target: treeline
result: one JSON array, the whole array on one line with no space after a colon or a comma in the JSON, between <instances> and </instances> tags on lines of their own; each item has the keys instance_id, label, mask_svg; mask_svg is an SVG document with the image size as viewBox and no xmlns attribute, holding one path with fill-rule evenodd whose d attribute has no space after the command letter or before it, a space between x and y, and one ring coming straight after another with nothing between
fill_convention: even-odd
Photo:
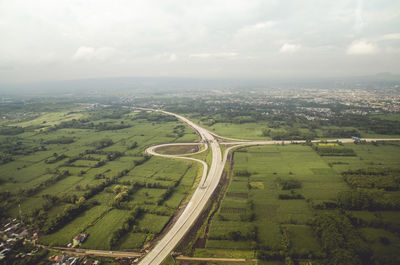
<instances>
[{"instance_id":1,"label":"treeline","mask_svg":"<svg viewBox=\"0 0 400 265\"><path fill-rule=\"evenodd\" d=\"M58 214L55 218L51 219L50 223L49 224L44 230L45 233L50 233L60 228L75 218L86 210L93 206L94 202L90 203L85 201L84 202L72 205L68 205L64 208L63 212Z\"/></svg>"},{"instance_id":2,"label":"treeline","mask_svg":"<svg viewBox=\"0 0 400 265\"><path fill-rule=\"evenodd\" d=\"M275 180L280 189L285 190L298 189L302 186L300 181L296 179L292 178L283 179L279 177Z\"/></svg>"},{"instance_id":3,"label":"treeline","mask_svg":"<svg viewBox=\"0 0 400 265\"><path fill-rule=\"evenodd\" d=\"M344 209L349 210L368 210L372 211L381 210L400 210L400 200L397 198L385 196L385 192L381 190L373 189L360 189L358 190L346 191L338 193L338 206Z\"/></svg>"},{"instance_id":4,"label":"treeline","mask_svg":"<svg viewBox=\"0 0 400 265\"><path fill-rule=\"evenodd\" d=\"M348 217L337 212L327 213L316 216L312 222L312 226L321 243L323 249L327 256L327 257L322 264L335 265L341 264L346 265L370 264L371 252L367 245L362 239L350 221Z\"/></svg>"},{"instance_id":5,"label":"treeline","mask_svg":"<svg viewBox=\"0 0 400 265\"><path fill-rule=\"evenodd\" d=\"M352 114L345 114L343 115L338 115L333 117L328 121L324 121L323 123L340 127L356 127L368 131L372 131L378 134L393 135L400 134L400 121L372 118L367 116Z\"/></svg>"},{"instance_id":6,"label":"treeline","mask_svg":"<svg viewBox=\"0 0 400 265\"><path fill-rule=\"evenodd\" d=\"M328 130L324 130L323 133L322 137L329 138L350 138L353 136L357 137L361 137L361 135L359 131L355 129L326 129Z\"/></svg>"},{"instance_id":7,"label":"treeline","mask_svg":"<svg viewBox=\"0 0 400 265\"><path fill-rule=\"evenodd\" d=\"M111 119L120 119L124 116L123 115L130 113L130 110L126 108L122 108L118 106L109 106L111 107L100 108L102 109L97 109L91 112L90 113L90 119L92 120Z\"/></svg>"},{"instance_id":8,"label":"treeline","mask_svg":"<svg viewBox=\"0 0 400 265\"><path fill-rule=\"evenodd\" d=\"M135 182L132 186L131 184L130 187L123 185L116 185L113 189L113 193L116 194L113 201L113 207L120 209L125 207L121 203L129 199L129 196L132 195L135 190L137 190L139 185L138 186Z\"/></svg>"},{"instance_id":9,"label":"treeline","mask_svg":"<svg viewBox=\"0 0 400 265\"><path fill-rule=\"evenodd\" d=\"M293 190L291 190L290 194L284 193L278 195L278 199L283 200L291 200L304 199L304 196L303 195L298 193Z\"/></svg>"},{"instance_id":10,"label":"treeline","mask_svg":"<svg viewBox=\"0 0 400 265\"><path fill-rule=\"evenodd\" d=\"M133 120L140 119L144 119L151 122L174 122L179 120L176 117L157 112L148 112L142 111L134 116L133 119Z\"/></svg>"},{"instance_id":11,"label":"treeline","mask_svg":"<svg viewBox=\"0 0 400 265\"><path fill-rule=\"evenodd\" d=\"M121 123L118 124L105 122L101 122L93 127L97 131L114 130L118 130L122 129L129 128L132 126L128 124L124 124L122 120Z\"/></svg>"},{"instance_id":12,"label":"treeline","mask_svg":"<svg viewBox=\"0 0 400 265\"><path fill-rule=\"evenodd\" d=\"M69 128L76 129L93 129L97 131L112 130L116 130L123 129L131 127L132 126L128 124L124 124L123 122L116 124L118 123L106 122L101 122L97 124L95 124L88 119L74 119L70 121L65 121L51 127L47 128L46 132L56 131L56 130Z\"/></svg>"},{"instance_id":13,"label":"treeline","mask_svg":"<svg viewBox=\"0 0 400 265\"><path fill-rule=\"evenodd\" d=\"M67 156L63 154L61 155L56 154L58 153L54 153L52 157L47 158L44 162L47 164L52 164L62 160L66 158L67 158Z\"/></svg>"},{"instance_id":14,"label":"treeline","mask_svg":"<svg viewBox=\"0 0 400 265\"><path fill-rule=\"evenodd\" d=\"M325 146L313 145L312 148L321 156L356 156L356 154L353 149L339 146Z\"/></svg>"},{"instance_id":15,"label":"treeline","mask_svg":"<svg viewBox=\"0 0 400 265\"><path fill-rule=\"evenodd\" d=\"M250 230L249 228L247 232L243 232L239 230L235 231L230 231L229 233L221 235L209 235L209 239L214 240L223 240L242 241L257 241L258 231L258 227L254 225L251 225Z\"/></svg>"},{"instance_id":16,"label":"treeline","mask_svg":"<svg viewBox=\"0 0 400 265\"><path fill-rule=\"evenodd\" d=\"M267 128L262 130L262 136L266 137L270 137L274 140L313 140L318 135L313 131L302 131L296 128L289 128L285 130L272 130Z\"/></svg>"},{"instance_id":17,"label":"treeline","mask_svg":"<svg viewBox=\"0 0 400 265\"><path fill-rule=\"evenodd\" d=\"M289 129L297 126L311 130L327 127L320 136L325 137L334 138L343 137L360 136L359 130L381 134L392 135L400 135L400 121L381 119L365 115L346 113L343 111L358 109L353 106L347 106L338 102L334 102L326 104L305 101L300 99L276 98L268 98L268 104L237 102L230 101L225 98L221 98L213 101L197 99L178 99L172 102L167 103L166 108L170 111L180 113L195 113L201 120L201 122L210 126L216 123L235 123L240 124L248 122L266 122L269 128L277 128L285 126ZM317 110L311 111L300 107L323 108L329 108L331 112L329 114L322 113ZM283 135L277 140L286 139L294 139L287 135ZM304 116L311 116L317 118L309 120ZM338 129L330 129L331 126L341 127ZM356 129L343 129L343 127L351 127ZM254 97L253 101L258 101ZM293 136L298 137L295 133Z\"/></svg>"},{"instance_id":18,"label":"treeline","mask_svg":"<svg viewBox=\"0 0 400 265\"><path fill-rule=\"evenodd\" d=\"M102 140L98 140L91 143L91 147L92 146L96 149L102 149L109 146L113 145L115 143L110 139L100 139Z\"/></svg>"},{"instance_id":19,"label":"treeline","mask_svg":"<svg viewBox=\"0 0 400 265\"><path fill-rule=\"evenodd\" d=\"M80 191L85 191L79 199L75 194L65 195L61 197L47 194L43 195L45 202L42 207L34 209L23 218L29 221L32 225L46 233L50 233L60 228L76 217L76 216L98 203L95 201L88 202L88 200L111 185L117 183L118 179L128 173L128 170L123 170L112 178L107 178L102 183L95 185L87 185L85 188L81 188L78 184L75 188ZM46 222L48 218L47 213L51 208L61 202L68 203L68 208L64 209L63 213L54 219L52 219L46 226Z\"/></svg>"},{"instance_id":20,"label":"treeline","mask_svg":"<svg viewBox=\"0 0 400 265\"><path fill-rule=\"evenodd\" d=\"M18 193L19 196L27 196L27 197L31 196L48 187L65 178L68 176L70 176L70 172L68 170L67 170L60 171L56 171L56 175L53 176L37 185L33 187L24 189L19 189L17 193Z\"/></svg>"},{"instance_id":21,"label":"treeline","mask_svg":"<svg viewBox=\"0 0 400 265\"><path fill-rule=\"evenodd\" d=\"M183 125L179 125L175 127L174 127L173 131L177 136L179 138L184 136L185 128L185 126Z\"/></svg>"},{"instance_id":22,"label":"treeline","mask_svg":"<svg viewBox=\"0 0 400 265\"><path fill-rule=\"evenodd\" d=\"M396 169L384 168L369 168L365 169L349 170L341 173L344 179L351 187L356 188L374 188L383 189L387 191L396 191L400 189L400 170Z\"/></svg>"},{"instance_id":23,"label":"treeline","mask_svg":"<svg viewBox=\"0 0 400 265\"><path fill-rule=\"evenodd\" d=\"M251 173L245 169L246 170L235 170L234 172L234 176L241 177L247 177L251 176Z\"/></svg>"},{"instance_id":24,"label":"treeline","mask_svg":"<svg viewBox=\"0 0 400 265\"><path fill-rule=\"evenodd\" d=\"M14 160L12 156L9 154L0 152L0 165L5 164Z\"/></svg>"},{"instance_id":25,"label":"treeline","mask_svg":"<svg viewBox=\"0 0 400 265\"><path fill-rule=\"evenodd\" d=\"M35 152L40 151L45 151L47 150L45 146L43 145L37 145L34 143L29 143L23 142L23 139L16 137L8 137L0 141L0 153L13 156L14 155L29 155Z\"/></svg>"},{"instance_id":26,"label":"treeline","mask_svg":"<svg viewBox=\"0 0 400 265\"><path fill-rule=\"evenodd\" d=\"M130 216L126 219L118 229L114 231L112 235L109 240L109 245L112 247L116 246L121 237L128 233L132 230L133 225L137 222L137 219L141 217L144 212L144 209L140 207L136 207L132 212Z\"/></svg>"},{"instance_id":27,"label":"treeline","mask_svg":"<svg viewBox=\"0 0 400 265\"><path fill-rule=\"evenodd\" d=\"M20 134L26 131L25 130L25 129L21 127L17 126L1 126L0 129L0 135L15 135Z\"/></svg>"},{"instance_id":28,"label":"treeline","mask_svg":"<svg viewBox=\"0 0 400 265\"><path fill-rule=\"evenodd\" d=\"M69 144L74 142L74 138L72 137L68 137L62 136L64 137L60 137L55 139L44 141L45 144Z\"/></svg>"}]
</instances>

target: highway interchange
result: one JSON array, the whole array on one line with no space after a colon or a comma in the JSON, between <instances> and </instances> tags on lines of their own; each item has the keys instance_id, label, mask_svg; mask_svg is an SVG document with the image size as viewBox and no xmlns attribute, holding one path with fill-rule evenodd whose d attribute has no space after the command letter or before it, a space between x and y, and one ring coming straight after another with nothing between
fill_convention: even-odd
<instances>
[{"instance_id":1,"label":"highway interchange","mask_svg":"<svg viewBox=\"0 0 400 265\"><path fill-rule=\"evenodd\" d=\"M229 151L234 148L244 146L259 145L278 144L283 143L287 144L292 143L304 143L306 140L294 141L246 141L221 137L196 124L184 117L180 115L166 111L156 110L165 114L174 116L193 128L201 137L201 141L205 144L205 148L197 153L205 151L210 146L212 153L212 160L209 172L207 164L203 161L193 158L180 155L170 155L160 154L156 152L156 148L177 145L182 145L182 143L165 144L151 147L146 150L148 154L164 157L193 160L203 164L203 174L200 182L197 188L183 212L171 228L155 246L142 259L139 263L141 265L152 265L161 264L163 261L190 229L197 219L216 188L222 175ZM221 153L221 148L216 138L229 140L232 142L224 142L225 146L231 146L225 150L224 154ZM338 141L343 143L354 142L354 139L335 139L328 142L334 142ZM398 141L399 139L361 139L367 141L382 141L393 140ZM320 142L318 139L312 142ZM185 143L192 145L194 143Z\"/></svg>"}]
</instances>

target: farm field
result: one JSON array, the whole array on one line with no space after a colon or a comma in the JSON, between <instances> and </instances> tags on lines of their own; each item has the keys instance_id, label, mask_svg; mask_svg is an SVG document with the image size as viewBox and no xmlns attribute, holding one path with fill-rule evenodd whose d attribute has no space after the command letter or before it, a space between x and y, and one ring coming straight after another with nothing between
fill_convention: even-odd
<instances>
[{"instance_id":1,"label":"farm field","mask_svg":"<svg viewBox=\"0 0 400 265\"><path fill-rule=\"evenodd\" d=\"M349 178L353 172L361 169L366 178L369 171L376 172L384 169L383 178L389 178L390 172L400 172L400 144L396 142L385 142L387 143L349 144L339 145L335 144L305 145L279 145L241 148L234 152L233 168L229 185L218 211L211 220L204 247L196 248L194 255L199 256L216 256L229 257L229 251L248 251L254 255L250 258L258 257L266 262L278 262L290 259L300 261L313 260L313 264L327 257L323 239L317 232L319 219L326 215L343 216L351 221L353 229L363 243L370 246L371 260L394 265L397 261L400 222L400 212L394 210L398 206L400 195L398 184L391 182L383 190L378 188L379 180L374 187L362 186L362 192L369 194L379 193L380 199L386 198L391 204L381 204L365 209L352 205L347 205L347 196L357 196L361 186L365 184ZM256 253L251 251L258 249Z\"/></svg>"},{"instance_id":2,"label":"farm field","mask_svg":"<svg viewBox=\"0 0 400 265\"><path fill-rule=\"evenodd\" d=\"M299 122L287 124L285 120L275 121L259 121L249 116L237 117L236 121L234 117L232 121L222 118L217 113L215 116L211 115L207 117L202 117L195 113L187 115L197 123L213 132L221 136L230 138L252 140L262 140L303 139L318 139L341 138L349 138L354 135L366 138L399 138L400 134L395 134L376 132L366 128L360 128L356 126L319 125L315 127L308 127L304 126L303 122ZM371 115L370 119L375 119L395 122L399 121L399 115L395 114L389 115Z\"/></svg>"},{"instance_id":3,"label":"farm field","mask_svg":"<svg viewBox=\"0 0 400 265\"><path fill-rule=\"evenodd\" d=\"M91 249L115 249L138 250L159 234L175 212L183 199L192 191L197 177L201 175L201 166L190 161L145 156L144 150L151 145L173 142L196 142L199 138L194 131L174 118L162 114L145 111L134 111L118 107L101 106L94 108L78 108L73 111L46 112L18 123L1 124L7 129L0 137L1 151L9 160L0 164L0 193L2 200L2 214L19 218L21 214L23 220L44 233L38 242L53 246L66 246L78 233L85 233L90 236L80 247Z\"/></svg>"}]
</instances>

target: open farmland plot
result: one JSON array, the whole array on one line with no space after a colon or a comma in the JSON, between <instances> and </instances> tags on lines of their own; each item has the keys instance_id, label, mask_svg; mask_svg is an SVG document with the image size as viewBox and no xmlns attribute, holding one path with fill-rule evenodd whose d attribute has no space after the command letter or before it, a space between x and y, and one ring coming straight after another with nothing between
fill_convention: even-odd
<instances>
[{"instance_id":1,"label":"open farmland plot","mask_svg":"<svg viewBox=\"0 0 400 265\"><path fill-rule=\"evenodd\" d=\"M360 248L352 250L358 258L371 259L378 264L395 264L399 261L395 254L399 251L397 231L400 227L400 214L394 209L399 209L400 195L398 184L396 184L400 167L400 145L396 143L369 143L322 145L328 148L337 148L352 156L343 156L342 151L330 151L323 154L310 145L281 145L241 148L234 153L233 169L229 185L217 213L213 217L206 237L207 241L203 252L199 247L195 253L217 253L219 249L239 249L246 245L251 249L258 248L258 257L271 262L288 257L302 261L312 258L316 262L328 256L333 258L334 254L327 254L323 247L327 239L316 232L334 226L335 222L343 221L345 227L347 220L351 220L347 234L355 233L354 238L361 235ZM360 251L365 244L370 246L371 257L364 256ZM360 199L363 195L371 201L371 205L358 205ZM255 227L255 238L243 236L248 232L248 227ZM318 220L327 220L325 216L334 216L325 228ZM356 240L347 236L343 234L344 240ZM376 189L377 185L384 185L384 189ZM357 189L358 185L364 185L362 189ZM353 181L351 186L349 181ZM352 199L352 204L348 202ZM341 208L341 212L336 208Z\"/></svg>"},{"instance_id":2,"label":"open farmland plot","mask_svg":"<svg viewBox=\"0 0 400 265\"><path fill-rule=\"evenodd\" d=\"M124 210L114 209L106 214L92 226L85 231L85 232L89 234L89 238L87 240L81 247L92 249L111 249L110 242L110 238L112 237L112 233L118 229L130 215L130 211Z\"/></svg>"},{"instance_id":3,"label":"open farmland plot","mask_svg":"<svg viewBox=\"0 0 400 265\"><path fill-rule=\"evenodd\" d=\"M309 202L315 200L322 200L335 199L338 192L349 189L339 174L335 171L317 154L309 146L295 145L254 147L239 149L234 155L234 167L231 181L218 212L212 220L208 237L211 242L206 244L206 248L216 248L215 238L233 241L225 245L237 244L236 248L240 248L240 243L234 242L247 242L247 248L253 248L257 245L262 249L279 252L286 249L282 243L284 230L289 224L293 224L287 232L290 242L290 249L286 248L291 253L317 253L320 249L317 239L313 234L311 227L307 225L314 215L314 211ZM280 194L291 194L291 190L282 190L277 181L278 178L283 180L296 179L300 183L300 187L293 190L296 194L301 194L303 199L284 200L279 198ZM307 246L301 246L299 238L303 235L307 235L306 241L315 242ZM248 227L257 227L253 230L256 235L255 240L250 237ZM238 225L233 230L230 225L232 221L236 221ZM224 248L225 244L219 244L219 248ZM242 237L237 237L235 231ZM247 233L249 237L244 237ZM236 236L234 240L232 236Z\"/></svg>"},{"instance_id":4,"label":"open farmland plot","mask_svg":"<svg viewBox=\"0 0 400 265\"><path fill-rule=\"evenodd\" d=\"M52 244L58 246L64 246L71 242L72 242L73 237L77 234L86 232L87 229L92 226L106 213L111 210L111 207L103 206L96 206L85 212L76 218L68 224L56 232L52 234L44 236L40 238L40 242L47 244Z\"/></svg>"},{"instance_id":5,"label":"open farmland plot","mask_svg":"<svg viewBox=\"0 0 400 265\"><path fill-rule=\"evenodd\" d=\"M75 115L63 113L54 113L46 114L28 122L24 126L40 125L40 129L20 134L14 139L0 138L9 150L13 160L0 165L0 191L7 214L15 217L19 216L19 203L24 222L30 222L34 228L47 232L40 242L51 245L64 246L79 232L89 233L89 238L82 247L91 248L108 249L112 248L137 249L142 247L144 243L159 234L178 207L180 203L191 190L195 180L201 173L201 167L192 162L146 156L143 151L149 146L161 143L195 141L198 137L193 130L174 119L158 113L155 121L152 113L133 114L127 109L107 107L94 110L82 110ZM119 231L123 226L129 236L118 238L114 232ZM134 212L135 222L129 225L125 224ZM145 235L140 231L149 231L151 236ZM14 147L20 141L18 149Z\"/></svg>"}]
</instances>

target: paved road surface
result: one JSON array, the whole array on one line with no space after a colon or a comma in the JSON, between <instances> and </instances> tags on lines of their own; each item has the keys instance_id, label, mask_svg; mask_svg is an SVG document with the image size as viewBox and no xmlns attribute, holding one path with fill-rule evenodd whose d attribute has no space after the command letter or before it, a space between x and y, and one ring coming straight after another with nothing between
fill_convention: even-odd
<instances>
[{"instance_id":1,"label":"paved road surface","mask_svg":"<svg viewBox=\"0 0 400 265\"><path fill-rule=\"evenodd\" d=\"M196 130L202 140L210 145L212 152L212 161L210 169L207 175L202 177L201 183L196 190L181 216L167 233L155 246L140 262L141 265L154 264L160 264L176 246L183 237L189 230L200 214L219 182L224 166L221 151L219 145L213 135L211 134L205 129L185 118L179 115L172 113L163 111L163 113L174 116L181 120Z\"/></svg>"}]
</instances>

